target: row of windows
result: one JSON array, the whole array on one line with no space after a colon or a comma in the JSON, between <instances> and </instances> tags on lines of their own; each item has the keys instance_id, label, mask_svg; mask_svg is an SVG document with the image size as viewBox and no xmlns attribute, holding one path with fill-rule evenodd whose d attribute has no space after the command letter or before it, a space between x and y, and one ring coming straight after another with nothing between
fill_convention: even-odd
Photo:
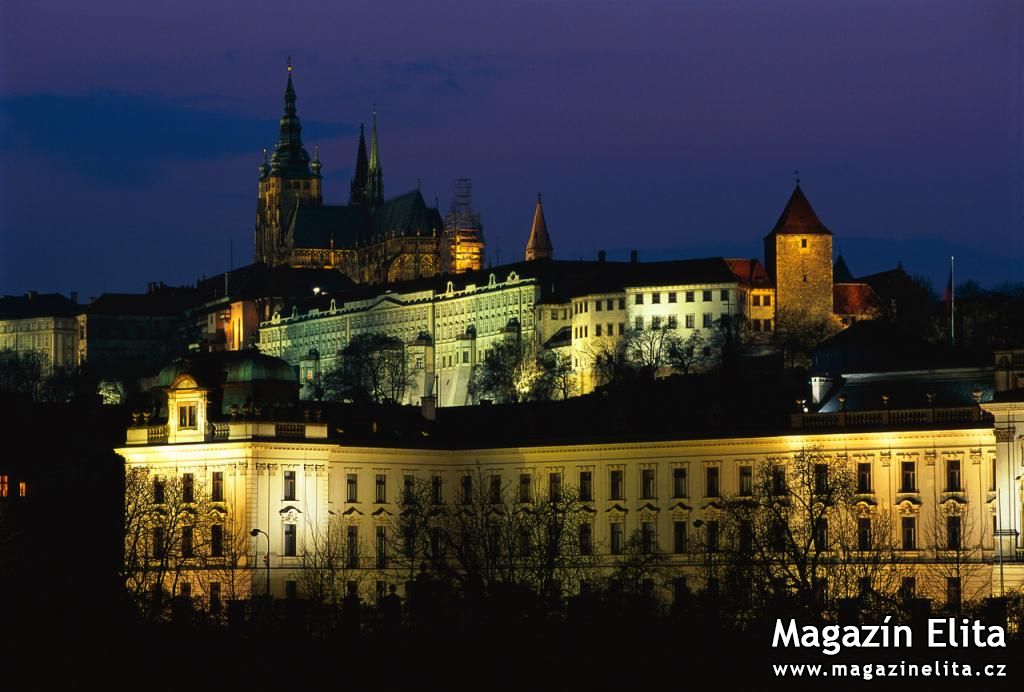
<instances>
[{"instance_id":1,"label":"row of windows","mask_svg":"<svg viewBox=\"0 0 1024 692\"><path fill-rule=\"evenodd\" d=\"M712 302L714 293L714 290L703 290L699 292L701 296L702 302ZM730 289L721 289L719 292L719 300L727 303L730 299ZM687 303L695 302L697 291L684 291L684 298ZM661 304L662 294L659 292L650 293L651 304ZM645 294L641 293L636 293L634 300L636 305L641 305L645 304ZM667 303L677 303L677 293L673 292L667 292Z\"/></svg>"},{"instance_id":2,"label":"row of windows","mask_svg":"<svg viewBox=\"0 0 1024 692\"><path fill-rule=\"evenodd\" d=\"M771 306L772 302L771 295L761 295L755 294L751 296L751 302L752 306Z\"/></svg>"},{"instance_id":3,"label":"row of windows","mask_svg":"<svg viewBox=\"0 0 1024 692\"><path fill-rule=\"evenodd\" d=\"M10 480L8 475L0 475L0 498L8 497L12 491L12 483ZM25 481L19 481L17 484L17 495L20 497L26 497L28 494L28 483Z\"/></svg>"}]
</instances>

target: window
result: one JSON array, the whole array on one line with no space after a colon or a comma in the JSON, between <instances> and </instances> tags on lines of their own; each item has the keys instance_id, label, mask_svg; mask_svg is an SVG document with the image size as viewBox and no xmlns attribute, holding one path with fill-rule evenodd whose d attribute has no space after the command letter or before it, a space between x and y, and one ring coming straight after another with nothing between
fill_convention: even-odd
<instances>
[{"instance_id":1,"label":"window","mask_svg":"<svg viewBox=\"0 0 1024 692\"><path fill-rule=\"evenodd\" d=\"M182 557L189 558L194 556L193 526L183 526L181 533L181 549Z\"/></svg>"},{"instance_id":2,"label":"window","mask_svg":"<svg viewBox=\"0 0 1024 692\"><path fill-rule=\"evenodd\" d=\"M751 520L744 519L739 522L738 549L741 554L748 554L752 552L753 546L753 525Z\"/></svg>"},{"instance_id":3,"label":"window","mask_svg":"<svg viewBox=\"0 0 1024 692\"><path fill-rule=\"evenodd\" d=\"M859 493L872 493L872 468L870 462L862 462L857 464L857 489Z\"/></svg>"},{"instance_id":4,"label":"window","mask_svg":"<svg viewBox=\"0 0 1024 692\"><path fill-rule=\"evenodd\" d=\"M296 500L296 473L294 470L286 471L284 473L284 500Z\"/></svg>"},{"instance_id":5,"label":"window","mask_svg":"<svg viewBox=\"0 0 1024 692\"><path fill-rule=\"evenodd\" d=\"M359 564L359 548L358 525L348 525L346 528L346 565L350 568L356 568Z\"/></svg>"},{"instance_id":6,"label":"window","mask_svg":"<svg viewBox=\"0 0 1024 692\"><path fill-rule=\"evenodd\" d=\"M687 525L685 521L673 521L673 552L677 554L685 553L687 549Z\"/></svg>"},{"instance_id":7,"label":"window","mask_svg":"<svg viewBox=\"0 0 1024 692\"><path fill-rule=\"evenodd\" d=\"M958 515L947 516L946 522L947 532L947 550L961 550L961 517Z\"/></svg>"},{"instance_id":8,"label":"window","mask_svg":"<svg viewBox=\"0 0 1024 692\"><path fill-rule=\"evenodd\" d=\"M224 478L223 472L217 471L212 473L212 479L211 500L215 502L220 502L224 500L223 482Z\"/></svg>"},{"instance_id":9,"label":"window","mask_svg":"<svg viewBox=\"0 0 1024 692\"><path fill-rule=\"evenodd\" d=\"M346 476L346 502L354 503L358 501L358 495L357 474L353 473L348 473Z\"/></svg>"},{"instance_id":10,"label":"window","mask_svg":"<svg viewBox=\"0 0 1024 692\"><path fill-rule=\"evenodd\" d=\"M217 524L213 524L211 527L210 551L211 557L223 557L223 545L224 529L223 525Z\"/></svg>"},{"instance_id":11,"label":"window","mask_svg":"<svg viewBox=\"0 0 1024 692\"><path fill-rule=\"evenodd\" d=\"M469 354L468 350L464 350L462 353L462 363L469 363Z\"/></svg>"},{"instance_id":12,"label":"window","mask_svg":"<svg viewBox=\"0 0 1024 692\"><path fill-rule=\"evenodd\" d=\"M618 328L618 333L620 336L625 334L625 322L620 322Z\"/></svg>"},{"instance_id":13,"label":"window","mask_svg":"<svg viewBox=\"0 0 1024 692\"><path fill-rule=\"evenodd\" d=\"M667 319L667 329L674 330L678 328L678 319L676 315L669 315Z\"/></svg>"},{"instance_id":14,"label":"window","mask_svg":"<svg viewBox=\"0 0 1024 692\"><path fill-rule=\"evenodd\" d=\"M656 548L656 542L655 523L651 521L641 523L641 546L643 554L651 554L655 552Z\"/></svg>"},{"instance_id":15,"label":"window","mask_svg":"<svg viewBox=\"0 0 1024 692\"><path fill-rule=\"evenodd\" d=\"M210 582L209 587L209 605L211 614L216 615L220 613L222 608L221 591L221 586L220 582Z\"/></svg>"},{"instance_id":16,"label":"window","mask_svg":"<svg viewBox=\"0 0 1024 692\"><path fill-rule=\"evenodd\" d=\"M858 550L865 551L871 550L872 546L872 525L871 518L858 518Z\"/></svg>"},{"instance_id":17,"label":"window","mask_svg":"<svg viewBox=\"0 0 1024 692\"><path fill-rule=\"evenodd\" d=\"M610 544L611 554L616 555L622 554L623 550L623 540L624 528L622 522L613 522L610 526Z\"/></svg>"},{"instance_id":18,"label":"window","mask_svg":"<svg viewBox=\"0 0 1024 692\"><path fill-rule=\"evenodd\" d=\"M415 497L414 493L415 483L414 476L410 474L405 474L403 477L403 504L413 504Z\"/></svg>"},{"instance_id":19,"label":"window","mask_svg":"<svg viewBox=\"0 0 1024 692\"><path fill-rule=\"evenodd\" d=\"M716 466L710 466L705 469L706 474L705 497L717 497L720 495L719 490L719 468Z\"/></svg>"},{"instance_id":20,"label":"window","mask_svg":"<svg viewBox=\"0 0 1024 692\"><path fill-rule=\"evenodd\" d=\"M687 469L684 467L677 467L672 469L673 498L680 498L687 497Z\"/></svg>"},{"instance_id":21,"label":"window","mask_svg":"<svg viewBox=\"0 0 1024 692\"><path fill-rule=\"evenodd\" d=\"M787 493L787 488L785 467L781 465L775 465L772 470L772 490L774 495L781 495Z\"/></svg>"},{"instance_id":22,"label":"window","mask_svg":"<svg viewBox=\"0 0 1024 692\"><path fill-rule=\"evenodd\" d=\"M583 522L578 526L579 534L579 549L581 555L591 555L593 550L592 531L593 531L592 524L588 522Z\"/></svg>"},{"instance_id":23,"label":"window","mask_svg":"<svg viewBox=\"0 0 1024 692\"><path fill-rule=\"evenodd\" d=\"M761 296L756 294L751 297L752 306L760 306L761 302Z\"/></svg>"},{"instance_id":24,"label":"window","mask_svg":"<svg viewBox=\"0 0 1024 692\"><path fill-rule=\"evenodd\" d=\"M708 521L706 524L706 528L707 548L708 552L717 552L719 549L719 523L716 521Z\"/></svg>"},{"instance_id":25,"label":"window","mask_svg":"<svg viewBox=\"0 0 1024 692\"><path fill-rule=\"evenodd\" d=\"M900 492L916 492L916 479L915 462L909 461L904 461L901 465L901 485Z\"/></svg>"},{"instance_id":26,"label":"window","mask_svg":"<svg viewBox=\"0 0 1024 692\"><path fill-rule=\"evenodd\" d=\"M712 290L703 290L702 293L702 301L706 302L710 302L712 299Z\"/></svg>"},{"instance_id":27,"label":"window","mask_svg":"<svg viewBox=\"0 0 1024 692\"><path fill-rule=\"evenodd\" d=\"M723 302L728 302L730 299L730 291L727 289L721 289L720 292L720 300Z\"/></svg>"},{"instance_id":28,"label":"window","mask_svg":"<svg viewBox=\"0 0 1024 692\"><path fill-rule=\"evenodd\" d=\"M388 564L387 555L387 526L377 526L375 530L376 534L376 568L381 569L386 568Z\"/></svg>"},{"instance_id":29,"label":"window","mask_svg":"<svg viewBox=\"0 0 1024 692\"><path fill-rule=\"evenodd\" d=\"M490 502L493 504L501 503L502 499L502 492L501 479L499 475L495 474L490 476Z\"/></svg>"},{"instance_id":30,"label":"window","mask_svg":"<svg viewBox=\"0 0 1024 692\"><path fill-rule=\"evenodd\" d=\"M558 311L556 310L551 310L550 315L550 319L553 320L557 320L558 318Z\"/></svg>"},{"instance_id":31,"label":"window","mask_svg":"<svg viewBox=\"0 0 1024 692\"><path fill-rule=\"evenodd\" d=\"M690 303L695 301L695 291L685 291L685 302Z\"/></svg>"},{"instance_id":32,"label":"window","mask_svg":"<svg viewBox=\"0 0 1024 692\"><path fill-rule=\"evenodd\" d=\"M640 305L644 304L644 297L642 293L639 293L635 294L635 303L636 305Z\"/></svg>"},{"instance_id":33,"label":"window","mask_svg":"<svg viewBox=\"0 0 1024 692\"><path fill-rule=\"evenodd\" d=\"M912 517L904 517L902 520L902 546L903 550L916 550L916 518Z\"/></svg>"},{"instance_id":34,"label":"window","mask_svg":"<svg viewBox=\"0 0 1024 692\"><path fill-rule=\"evenodd\" d=\"M162 479L156 478L153 483L153 496L155 504L163 504L165 501L165 490L166 484ZM6 496L6 475L3 478L3 485L0 489L0 496Z\"/></svg>"},{"instance_id":35,"label":"window","mask_svg":"<svg viewBox=\"0 0 1024 692\"><path fill-rule=\"evenodd\" d=\"M687 329L691 329L695 328L695 315L691 313L685 315L685 326Z\"/></svg>"},{"instance_id":36,"label":"window","mask_svg":"<svg viewBox=\"0 0 1024 692\"><path fill-rule=\"evenodd\" d=\"M767 307L767 306L771 306L771 297L770 295L767 295L763 296L763 305Z\"/></svg>"},{"instance_id":37,"label":"window","mask_svg":"<svg viewBox=\"0 0 1024 692\"><path fill-rule=\"evenodd\" d=\"M814 540L815 550L822 551L828 550L828 520L824 517L819 517L815 523Z\"/></svg>"},{"instance_id":38,"label":"window","mask_svg":"<svg viewBox=\"0 0 1024 692\"><path fill-rule=\"evenodd\" d=\"M669 292L668 295L668 303L673 304L673 303L677 303L677 293L673 292Z\"/></svg>"},{"instance_id":39,"label":"window","mask_svg":"<svg viewBox=\"0 0 1024 692\"><path fill-rule=\"evenodd\" d=\"M656 498L656 478L654 469L641 469L641 499L652 499Z\"/></svg>"},{"instance_id":40,"label":"window","mask_svg":"<svg viewBox=\"0 0 1024 692\"><path fill-rule=\"evenodd\" d=\"M522 473L519 477L519 492L518 494L519 502L524 503L531 502L532 499L531 486L532 477L527 473Z\"/></svg>"},{"instance_id":41,"label":"window","mask_svg":"<svg viewBox=\"0 0 1024 692\"><path fill-rule=\"evenodd\" d=\"M284 539L283 552L284 556L293 557L296 555L296 546L297 528L295 524L284 524Z\"/></svg>"},{"instance_id":42,"label":"window","mask_svg":"<svg viewBox=\"0 0 1024 692\"><path fill-rule=\"evenodd\" d=\"M962 490L961 479L960 460L951 459L947 461L947 492L958 492Z\"/></svg>"},{"instance_id":43,"label":"window","mask_svg":"<svg viewBox=\"0 0 1024 692\"><path fill-rule=\"evenodd\" d=\"M606 302L606 310L610 311L614 309L614 299L607 299Z\"/></svg>"},{"instance_id":44,"label":"window","mask_svg":"<svg viewBox=\"0 0 1024 692\"><path fill-rule=\"evenodd\" d=\"M747 465L739 467L739 495L748 497L753 494L752 467Z\"/></svg>"},{"instance_id":45,"label":"window","mask_svg":"<svg viewBox=\"0 0 1024 692\"><path fill-rule=\"evenodd\" d=\"M462 504L467 505L472 503L472 489L473 481L472 476L467 474L461 477L461 500Z\"/></svg>"},{"instance_id":46,"label":"window","mask_svg":"<svg viewBox=\"0 0 1024 692\"><path fill-rule=\"evenodd\" d=\"M197 408L197 404L186 404L178 406L179 420L178 429L197 429L197 415L196 417Z\"/></svg>"},{"instance_id":47,"label":"window","mask_svg":"<svg viewBox=\"0 0 1024 692\"><path fill-rule=\"evenodd\" d=\"M637 316L635 319L635 330L642 330L644 325L644 318L641 316Z\"/></svg>"},{"instance_id":48,"label":"window","mask_svg":"<svg viewBox=\"0 0 1024 692\"><path fill-rule=\"evenodd\" d=\"M194 476L190 472L182 475L182 501L188 503L194 502Z\"/></svg>"},{"instance_id":49,"label":"window","mask_svg":"<svg viewBox=\"0 0 1024 692\"><path fill-rule=\"evenodd\" d=\"M603 305L603 304L601 300L596 300L595 303L595 311L602 311Z\"/></svg>"},{"instance_id":50,"label":"window","mask_svg":"<svg viewBox=\"0 0 1024 692\"><path fill-rule=\"evenodd\" d=\"M431 478L431 502L435 505L439 505L443 503L443 485L442 476L434 474Z\"/></svg>"},{"instance_id":51,"label":"window","mask_svg":"<svg viewBox=\"0 0 1024 692\"><path fill-rule=\"evenodd\" d=\"M959 609L961 604L961 577L947 577L946 582L946 594L947 606Z\"/></svg>"},{"instance_id":52,"label":"window","mask_svg":"<svg viewBox=\"0 0 1024 692\"><path fill-rule=\"evenodd\" d=\"M807 248L808 246L808 242L806 238L802 238L801 241L801 248Z\"/></svg>"},{"instance_id":53,"label":"window","mask_svg":"<svg viewBox=\"0 0 1024 692\"><path fill-rule=\"evenodd\" d=\"M652 304L660 304L661 302L661 296L660 292L654 292L656 293L652 293Z\"/></svg>"},{"instance_id":54,"label":"window","mask_svg":"<svg viewBox=\"0 0 1024 692\"><path fill-rule=\"evenodd\" d=\"M814 483L815 493L819 495L824 495L828 493L828 464L815 464L814 469Z\"/></svg>"},{"instance_id":55,"label":"window","mask_svg":"<svg viewBox=\"0 0 1024 692\"><path fill-rule=\"evenodd\" d=\"M581 471L579 475L579 492L581 501L589 502L593 500L592 473L591 471Z\"/></svg>"},{"instance_id":56,"label":"window","mask_svg":"<svg viewBox=\"0 0 1024 692\"><path fill-rule=\"evenodd\" d=\"M653 316L652 319L651 328L655 330L660 329L661 325L661 316Z\"/></svg>"},{"instance_id":57,"label":"window","mask_svg":"<svg viewBox=\"0 0 1024 692\"><path fill-rule=\"evenodd\" d=\"M152 531L152 556L156 558L160 558L164 557L165 544L164 543L164 529L161 527L154 527Z\"/></svg>"},{"instance_id":58,"label":"window","mask_svg":"<svg viewBox=\"0 0 1024 692\"><path fill-rule=\"evenodd\" d=\"M624 310L625 308L625 298L619 298L618 301L618 309L620 310Z\"/></svg>"},{"instance_id":59,"label":"window","mask_svg":"<svg viewBox=\"0 0 1024 692\"><path fill-rule=\"evenodd\" d=\"M562 491L561 487L562 475L558 472L551 472L549 475L549 500L552 502L560 502Z\"/></svg>"},{"instance_id":60,"label":"window","mask_svg":"<svg viewBox=\"0 0 1024 692\"><path fill-rule=\"evenodd\" d=\"M602 326L601 324L597 324L596 326L595 324L595 336L598 337L602 336Z\"/></svg>"},{"instance_id":61,"label":"window","mask_svg":"<svg viewBox=\"0 0 1024 692\"><path fill-rule=\"evenodd\" d=\"M623 470L610 470L610 499L615 500L619 500L624 499L623 474Z\"/></svg>"},{"instance_id":62,"label":"window","mask_svg":"<svg viewBox=\"0 0 1024 692\"><path fill-rule=\"evenodd\" d=\"M713 328L713 318L712 314L708 313L704 313L702 316L702 326L705 328Z\"/></svg>"},{"instance_id":63,"label":"window","mask_svg":"<svg viewBox=\"0 0 1024 692\"><path fill-rule=\"evenodd\" d=\"M386 503L386 474L375 474L375 503Z\"/></svg>"},{"instance_id":64,"label":"window","mask_svg":"<svg viewBox=\"0 0 1024 692\"><path fill-rule=\"evenodd\" d=\"M763 330L764 332L768 332L772 331L772 321L769 319L764 319L762 323L763 323Z\"/></svg>"},{"instance_id":65,"label":"window","mask_svg":"<svg viewBox=\"0 0 1024 692\"><path fill-rule=\"evenodd\" d=\"M916 598L916 577L904 577L902 580L900 590L900 594L903 600L906 601Z\"/></svg>"}]
</instances>

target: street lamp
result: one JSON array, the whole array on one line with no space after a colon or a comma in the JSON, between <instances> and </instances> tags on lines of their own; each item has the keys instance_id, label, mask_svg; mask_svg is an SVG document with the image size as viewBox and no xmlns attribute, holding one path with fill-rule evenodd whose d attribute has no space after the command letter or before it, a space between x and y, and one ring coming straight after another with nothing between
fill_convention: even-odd
<instances>
[{"instance_id":1,"label":"street lamp","mask_svg":"<svg viewBox=\"0 0 1024 692\"><path fill-rule=\"evenodd\" d=\"M255 538L259 534L263 534L267 539L268 548L265 557L267 573L266 580L266 594L268 601L270 597L270 537L266 532L258 528L254 528L250 531L250 535Z\"/></svg>"}]
</instances>

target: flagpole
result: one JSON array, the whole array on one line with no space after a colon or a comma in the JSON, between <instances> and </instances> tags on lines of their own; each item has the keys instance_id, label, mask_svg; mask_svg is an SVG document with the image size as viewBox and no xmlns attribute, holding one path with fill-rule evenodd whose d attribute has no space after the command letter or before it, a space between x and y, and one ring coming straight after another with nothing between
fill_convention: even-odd
<instances>
[{"instance_id":1,"label":"flagpole","mask_svg":"<svg viewBox=\"0 0 1024 692\"><path fill-rule=\"evenodd\" d=\"M954 263L954 256L951 256L950 279L950 322L951 344L955 348L955 286Z\"/></svg>"}]
</instances>

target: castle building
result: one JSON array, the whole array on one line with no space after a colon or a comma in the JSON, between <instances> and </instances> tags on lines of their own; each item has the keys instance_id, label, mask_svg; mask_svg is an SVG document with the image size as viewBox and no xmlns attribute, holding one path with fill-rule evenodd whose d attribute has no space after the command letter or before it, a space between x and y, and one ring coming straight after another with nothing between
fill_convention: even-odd
<instances>
[{"instance_id":1,"label":"castle building","mask_svg":"<svg viewBox=\"0 0 1024 692\"><path fill-rule=\"evenodd\" d=\"M586 511L579 530L597 574L615 567L629 536L638 536L662 567L699 589L707 585L709 554L742 549L742 535L727 532L722 502L749 496L759 469L769 469L779 488L795 482L800 456L815 450L814 484L830 482L821 469L848 468L855 482L853 551L883 546L894 574L873 571L868 579L902 578L902 591L948 603L1000 594L1024 585L1024 554L1020 547L1022 459L1014 431L1024 422L1019 390L998 391L941 404L907 399L891 407L850 396L846 406L836 412L791 414L788 425L761 410L759 429L738 433L728 424L714 424L702 401L650 424L658 404L628 401L612 407L601 397L516 407L474 407L437 411L435 416L406 407L364 422L296 405L289 365L264 355L223 353L201 361L174 363L161 374L167 402L153 417L136 415L120 453L129 472L143 473L165 502L164 491L172 482L188 488L188 504L212 507L201 523L173 529L183 535L178 544L157 520L150 528L154 550L187 543L188 553L179 552L181 571L164 579L168 591L186 582L193 597L223 593L223 579L245 577L241 598L251 593L297 594L306 550L322 541L329 526L342 526L348 545L349 579L362 583L368 595L388 584L404 585L410 577L397 563L389 537L400 536L401 498L417 479L430 487L435 512L471 511L468 496L480 477L499 496L511 488L518 507L573 487ZM245 544L229 578L224 567L228 530ZM865 587L861 579L829 586L852 596ZM845 564L850 555L823 550L820 559ZM815 541L829 542L828 524L816 523ZM1016 378L1020 354L1007 354ZM582 585L564 582L562 588L573 593ZM438 551L435 561L454 559ZM207 541L197 531L213 532Z\"/></svg>"},{"instance_id":2,"label":"castle building","mask_svg":"<svg viewBox=\"0 0 1024 692\"><path fill-rule=\"evenodd\" d=\"M77 362L78 330L75 314L80 310L73 293L71 299L59 294L41 294L33 291L21 296L0 296L0 351L24 356L31 353L39 354L41 366L50 371L57 369L71 370Z\"/></svg>"},{"instance_id":3,"label":"castle building","mask_svg":"<svg viewBox=\"0 0 1024 692\"><path fill-rule=\"evenodd\" d=\"M383 177L376 113L372 117L369 155L362 126L356 156L355 174L351 182L348 205L324 205L320 162L318 148L311 159L303 144L290 65L278 140L273 154L260 165L254 260L272 266L334 268L358 283L380 284L434 276L444 272L481 268L483 255L483 236L478 224L467 223L466 214L450 219L455 225L447 228L437 208L428 207L418 189L388 199L384 198Z\"/></svg>"}]
</instances>

